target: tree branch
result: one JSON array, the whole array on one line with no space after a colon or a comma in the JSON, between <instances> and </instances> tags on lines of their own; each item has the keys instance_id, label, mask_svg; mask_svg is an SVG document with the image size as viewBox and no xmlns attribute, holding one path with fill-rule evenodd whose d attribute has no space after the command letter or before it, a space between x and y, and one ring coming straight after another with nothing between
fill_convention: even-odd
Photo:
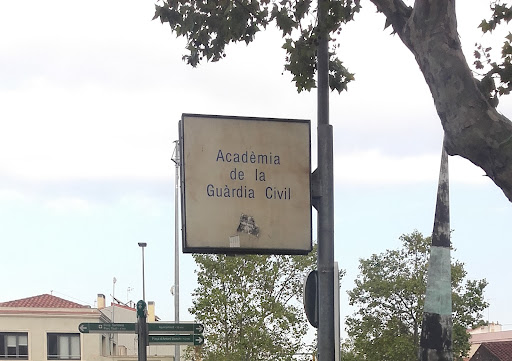
<instances>
[{"instance_id":1,"label":"tree branch","mask_svg":"<svg viewBox=\"0 0 512 361\"><path fill-rule=\"evenodd\" d=\"M508 199L512 202L512 122L496 110L478 87L463 53L457 31L457 22L455 10L455 0L427 0L417 1L411 12L400 0L371 0L385 16L403 42L414 55L433 97L435 106L445 132L445 148L449 155L460 155L483 169L488 177L504 192Z\"/></svg>"},{"instance_id":2,"label":"tree branch","mask_svg":"<svg viewBox=\"0 0 512 361\"><path fill-rule=\"evenodd\" d=\"M377 8L379 12L382 12L386 17L386 27L391 25L396 33L400 35L402 33L407 21L412 13L412 8L408 6L401 0L371 0Z\"/></svg>"}]
</instances>

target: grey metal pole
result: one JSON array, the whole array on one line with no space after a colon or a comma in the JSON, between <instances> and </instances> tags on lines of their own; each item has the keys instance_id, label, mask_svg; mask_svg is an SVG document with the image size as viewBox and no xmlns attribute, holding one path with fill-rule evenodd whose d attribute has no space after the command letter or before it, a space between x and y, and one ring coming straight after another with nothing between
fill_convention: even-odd
<instances>
[{"instance_id":1,"label":"grey metal pole","mask_svg":"<svg viewBox=\"0 0 512 361\"><path fill-rule=\"evenodd\" d=\"M175 176L175 276L174 295L175 317L175 323L179 323L179 223L179 174L180 160L179 145L179 141L175 141L175 148L173 161L175 162L175 169L176 167ZM180 346L176 344L175 349L175 361L180 361Z\"/></svg>"},{"instance_id":2,"label":"grey metal pole","mask_svg":"<svg viewBox=\"0 0 512 361\"><path fill-rule=\"evenodd\" d=\"M116 277L113 277L113 288L112 299L113 297L112 304L112 318L111 322L114 323L115 323L115 285L117 281ZM110 340L110 350L111 348L110 354L113 355L113 344L115 341L115 335L116 334L112 333L110 335L111 342Z\"/></svg>"},{"instance_id":3,"label":"grey metal pole","mask_svg":"<svg viewBox=\"0 0 512 361\"><path fill-rule=\"evenodd\" d=\"M318 0L318 15L319 41L317 54L318 88L317 98L318 136L318 172L320 183L320 197L317 209L318 213L317 229L318 235L318 279L319 301L319 316L318 341L319 361L334 361L335 352L334 327L334 204L333 167L333 132L332 127L329 123L329 82L328 75L329 57L328 53L329 35L325 26L328 9L328 0Z\"/></svg>"},{"instance_id":4,"label":"grey metal pole","mask_svg":"<svg viewBox=\"0 0 512 361\"><path fill-rule=\"evenodd\" d=\"M145 274L144 255L144 246L142 249L142 269L143 287L143 298L144 302L146 300L145 293Z\"/></svg>"},{"instance_id":5,"label":"grey metal pole","mask_svg":"<svg viewBox=\"0 0 512 361\"><path fill-rule=\"evenodd\" d=\"M143 242L139 242L138 244L142 249L142 272L143 290L143 301L145 301L146 300L145 295L145 276L144 253L144 249L147 245L147 243Z\"/></svg>"}]
</instances>

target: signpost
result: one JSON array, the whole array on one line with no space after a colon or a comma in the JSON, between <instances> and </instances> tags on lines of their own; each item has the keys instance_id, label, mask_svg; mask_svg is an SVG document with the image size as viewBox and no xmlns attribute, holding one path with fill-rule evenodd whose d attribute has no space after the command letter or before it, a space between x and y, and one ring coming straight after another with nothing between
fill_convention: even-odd
<instances>
[{"instance_id":1,"label":"signpost","mask_svg":"<svg viewBox=\"0 0 512 361\"><path fill-rule=\"evenodd\" d=\"M80 323L78 328L81 333L138 333L138 361L147 361L147 344L158 344L180 345L181 344L198 346L204 344L204 336L202 335L204 328L203 324L191 323L147 323L147 306L144 300L137 301L137 323ZM150 333L173 333L173 335L147 335Z\"/></svg>"},{"instance_id":2,"label":"signpost","mask_svg":"<svg viewBox=\"0 0 512 361\"><path fill-rule=\"evenodd\" d=\"M181 344L198 346L204 344L204 336L202 335L204 328L203 324L193 323L163 323L158 322L154 323L146 323L146 329L149 334L148 339L149 343L158 344L167 344L176 345ZM136 333L139 331L136 323L80 323L78 328L81 333ZM139 337L140 340L145 339L144 332ZM141 351L146 348L143 343ZM173 335L161 335L170 333ZM138 317L142 320L145 317Z\"/></svg>"},{"instance_id":3,"label":"signpost","mask_svg":"<svg viewBox=\"0 0 512 361\"><path fill-rule=\"evenodd\" d=\"M149 335L149 344L165 344L169 345L184 344L188 344L196 346L203 345L204 341L204 337L201 335Z\"/></svg>"}]
</instances>

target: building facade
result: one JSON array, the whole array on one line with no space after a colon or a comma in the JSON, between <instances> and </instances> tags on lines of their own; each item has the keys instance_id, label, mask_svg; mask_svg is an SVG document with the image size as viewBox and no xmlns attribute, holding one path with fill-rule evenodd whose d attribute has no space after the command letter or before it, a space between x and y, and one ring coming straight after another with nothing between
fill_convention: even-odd
<instances>
[{"instance_id":1,"label":"building facade","mask_svg":"<svg viewBox=\"0 0 512 361\"><path fill-rule=\"evenodd\" d=\"M98 295L98 308L92 308L48 294L44 294L32 297L0 303L0 360L5 359L32 360L36 361L49 360L117 361L137 361L137 336L133 334L79 333L79 324L84 323L103 323L120 322L136 323L135 309L121 305L114 305L105 308L104 295ZM175 348L169 346L159 346L155 349L148 348L148 360L155 361L174 361L173 353ZM153 321L155 320L153 306Z\"/></svg>"},{"instance_id":2,"label":"building facade","mask_svg":"<svg viewBox=\"0 0 512 361\"><path fill-rule=\"evenodd\" d=\"M470 342L471 346L470 348L469 357L472 357L480 346L484 343L503 342L512 342L512 330L503 330L501 325L498 323L489 323L488 325L477 328L469 331L470 335Z\"/></svg>"},{"instance_id":3,"label":"building facade","mask_svg":"<svg viewBox=\"0 0 512 361\"><path fill-rule=\"evenodd\" d=\"M47 294L23 299L0 303L0 359L50 360L57 359L80 360L101 361L107 346L107 340L93 335L81 335L78 330L78 325L82 322L108 322L107 318L98 310L69 301Z\"/></svg>"}]
</instances>

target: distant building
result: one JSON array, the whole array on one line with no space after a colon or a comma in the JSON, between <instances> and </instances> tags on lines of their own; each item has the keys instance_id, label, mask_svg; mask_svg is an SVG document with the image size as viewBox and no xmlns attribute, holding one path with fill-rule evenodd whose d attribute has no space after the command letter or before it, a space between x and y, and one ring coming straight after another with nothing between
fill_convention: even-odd
<instances>
[{"instance_id":1,"label":"distant building","mask_svg":"<svg viewBox=\"0 0 512 361\"><path fill-rule=\"evenodd\" d=\"M80 333L78 327L80 323L111 323L113 317L116 322L129 323L136 323L135 309L126 306L114 304L105 308L104 295L98 295L98 308L93 308L47 294L22 299L0 303L0 359L41 360L62 360L103 361L137 361L137 336L134 334ZM169 355L174 354L174 346L150 346L148 350L148 360L155 361L171 361L175 358ZM150 316L148 320L156 320L153 303L149 309Z\"/></svg>"},{"instance_id":2,"label":"distant building","mask_svg":"<svg viewBox=\"0 0 512 361\"><path fill-rule=\"evenodd\" d=\"M470 343L471 345L469 353L469 357L473 356L482 344L510 342L512 342L512 330L502 331L502 326L498 323L490 323L489 325L483 326L473 330L469 330L470 335Z\"/></svg>"},{"instance_id":3,"label":"distant building","mask_svg":"<svg viewBox=\"0 0 512 361\"><path fill-rule=\"evenodd\" d=\"M499 341L495 342L485 342L480 345L474 354L470 359L470 361L512 361L512 341L508 341L502 342Z\"/></svg>"},{"instance_id":4,"label":"distant building","mask_svg":"<svg viewBox=\"0 0 512 361\"><path fill-rule=\"evenodd\" d=\"M47 294L0 303L0 359L12 358L33 360L58 359L100 361L108 348L107 338L96 335L81 335L78 330L78 325L82 322L110 322L107 318L98 310L69 301Z\"/></svg>"}]
</instances>

